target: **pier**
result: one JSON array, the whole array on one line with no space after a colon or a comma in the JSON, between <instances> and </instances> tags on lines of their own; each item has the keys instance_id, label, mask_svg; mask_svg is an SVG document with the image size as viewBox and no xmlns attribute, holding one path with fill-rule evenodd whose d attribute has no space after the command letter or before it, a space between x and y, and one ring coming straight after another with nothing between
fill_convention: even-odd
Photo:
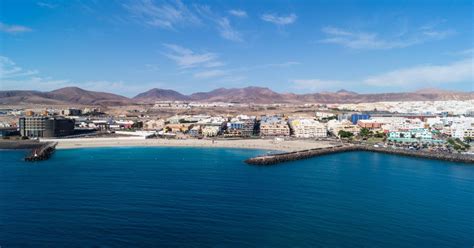
<instances>
[{"instance_id":1,"label":"pier","mask_svg":"<svg viewBox=\"0 0 474 248\"><path fill-rule=\"evenodd\" d=\"M15 150L31 150L24 159L26 161L38 161L45 160L49 159L54 152L56 148L57 142L41 142L37 140L0 140L0 149Z\"/></svg>"},{"instance_id":2,"label":"pier","mask_svg":"<svg viewBox=\"0 0 474 248\"><path fill-rule=\"evenodd\" d=\"M54 152L57 144L57 142L48 142L44 143L41 143L41 146L32 149L32 151L25 157L25 161L32 162L36 161L40 161L49 159Z\"/></svg>"},{"instance_id":3,"label":"pier","mask_svg":"<svg viewBox=\"0 0 474 248\"><path fill-rule=\"evenodd\" d=\"M429 159L449 161L454 162L458 162L474 164L474 156L466 154L458 154L434 152L397 149L357 145L341 145L325 148L321 148L297 151L293 152L283 153L269 155L259 156L247 159L245 162L252 165L272 165L296 160L300 160L324 155L344 152L359 151L377 152L396 155L415 157Z\"/></svg>"}]
</instances>

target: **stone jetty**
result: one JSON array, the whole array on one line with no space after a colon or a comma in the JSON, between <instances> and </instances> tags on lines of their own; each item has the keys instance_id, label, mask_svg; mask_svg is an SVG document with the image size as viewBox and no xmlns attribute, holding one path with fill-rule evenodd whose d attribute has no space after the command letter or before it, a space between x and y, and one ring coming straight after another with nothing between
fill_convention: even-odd
<instances>
[{"instance_id":1,"label":"stone jetty","mask_svg":"<svg viewBox=\"0 0 474 248\"><path fill-rule=\"evenodd\" d=\"M40 161L49 159L54 152L57 144L57 142L44 142L40 147L32 149L32 151L25 157L25 161L33 162L36 161Z\"/></svg>"},{"instance_id":2,"label":"stone jetty","mask_svg":"<svg viewBox=\"0 0 474 248\"><path fill-rule=\"evenodd\" d=\"M344 152L359 151L378 152L382 153L406 156L430 159L458 162L474 164L474 155L434 152L422 151L399 149L376 147L360 145L341 145L325 148L321 148L297 151L293 152L275 154L269 155L259 156L247 159L245 162L252 165L272 165L280 163L320 156L322 155L338 153Z\"/></svg>"},{"instance_id":3,"label":"stone jetty","mask_svg":"<svg viewBox=\"0 0 474 248\"><path fill-rule=\"evenodd\" d=\"M14 150L21 149L19 150L28 149L36 149L42 146L45 143L40 142L37 140L0 140L0 149Z\"/></svg>"},{"instance_id":4,"label":"stone jetty","mask_svg":"<svg viewBox=\"0 0 474 248\"><path fill-rule=\"evenodd\" d=\"M25 161L38 161L45 160L49 159L54 152L57 144L57 142L40 142L37 140L0 140L0 149L15 150L31 150L25 158Z\"/></svg>"}]
</instances>

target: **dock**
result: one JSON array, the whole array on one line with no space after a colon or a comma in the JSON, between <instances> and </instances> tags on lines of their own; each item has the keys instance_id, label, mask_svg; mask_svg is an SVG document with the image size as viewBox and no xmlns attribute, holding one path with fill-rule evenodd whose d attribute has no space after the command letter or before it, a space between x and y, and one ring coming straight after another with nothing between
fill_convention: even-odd
<instances>
[{"instance_id":1,"label":"dock","mask_svg":"<svg viewBox=\"0 0 474 248\"><path fill-rule=\"evenodd\" d=\"M25 157L25 161L32 162L45 160L49 159L54 152L56 148L57 142L46 142L41 144L41 146L32 149L32 151Z\"/></svg>"},{"instance_id":2,"label":"dock","mask_svg":"<svg viewBox=\"0 0 474 248\"><path fill-rule=\"evenodd\" d=\"M283 153L253 157L245 160L246 163L252 165L259 165L264 166L305 159L331 154L346 152L357 151L377 152L381 153L405 156L429 159L440 160L465 163L474 164L474 155L434 152L410 150L368 146L364 145L341 145L332 147L311 149L292 152Z\"/></svg>"}]
</instances>

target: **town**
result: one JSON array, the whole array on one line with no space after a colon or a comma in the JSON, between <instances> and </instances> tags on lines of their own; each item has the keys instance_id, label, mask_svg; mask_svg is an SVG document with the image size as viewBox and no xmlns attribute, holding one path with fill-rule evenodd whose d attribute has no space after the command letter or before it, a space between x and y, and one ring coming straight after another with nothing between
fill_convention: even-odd
<instances>
[{"instance_id":1,"label":"town","mask_svg":"<svg viewBox=\"0 0 474 248\"><path fill-rule=\"evenodd\" d=\"M460 153L472 154L470 144L474 137L474 100L464 101L401 102L385 102L354 104L311 104L296 106L286 104L254 105L219 103L194 103L170 101L157 102L148 108L128 108L119 112L112 108L90 107L7 108L0 110L0 137L5 140L25 139L42 140L54 139L93 138L135 137L146 139L200 139L223 140L248 139L270 139L274 142L283 142L291 140L330 141L368 145L376 147L390 147L398 149L421 150L437 152Z\"/></svg>"}]
</instances>

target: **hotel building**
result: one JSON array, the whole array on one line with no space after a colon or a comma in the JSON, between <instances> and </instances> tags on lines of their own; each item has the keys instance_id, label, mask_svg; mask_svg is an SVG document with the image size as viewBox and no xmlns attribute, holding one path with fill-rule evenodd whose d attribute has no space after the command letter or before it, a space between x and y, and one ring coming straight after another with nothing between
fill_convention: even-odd
<instances>
[{"instance_id":1,"label":"hotel building","mask_svg":"<svg viewBox=\"0 0 474 248\"><path fill-rule=\"evenodd\" d=\"M74 128L75 122L73 119L69 119L56 117L33 116L29 117L22 117L19 119L20 135L33 138L44 137L58 137L70 135L74 134Z\"/></svg>"}]
</instances>

